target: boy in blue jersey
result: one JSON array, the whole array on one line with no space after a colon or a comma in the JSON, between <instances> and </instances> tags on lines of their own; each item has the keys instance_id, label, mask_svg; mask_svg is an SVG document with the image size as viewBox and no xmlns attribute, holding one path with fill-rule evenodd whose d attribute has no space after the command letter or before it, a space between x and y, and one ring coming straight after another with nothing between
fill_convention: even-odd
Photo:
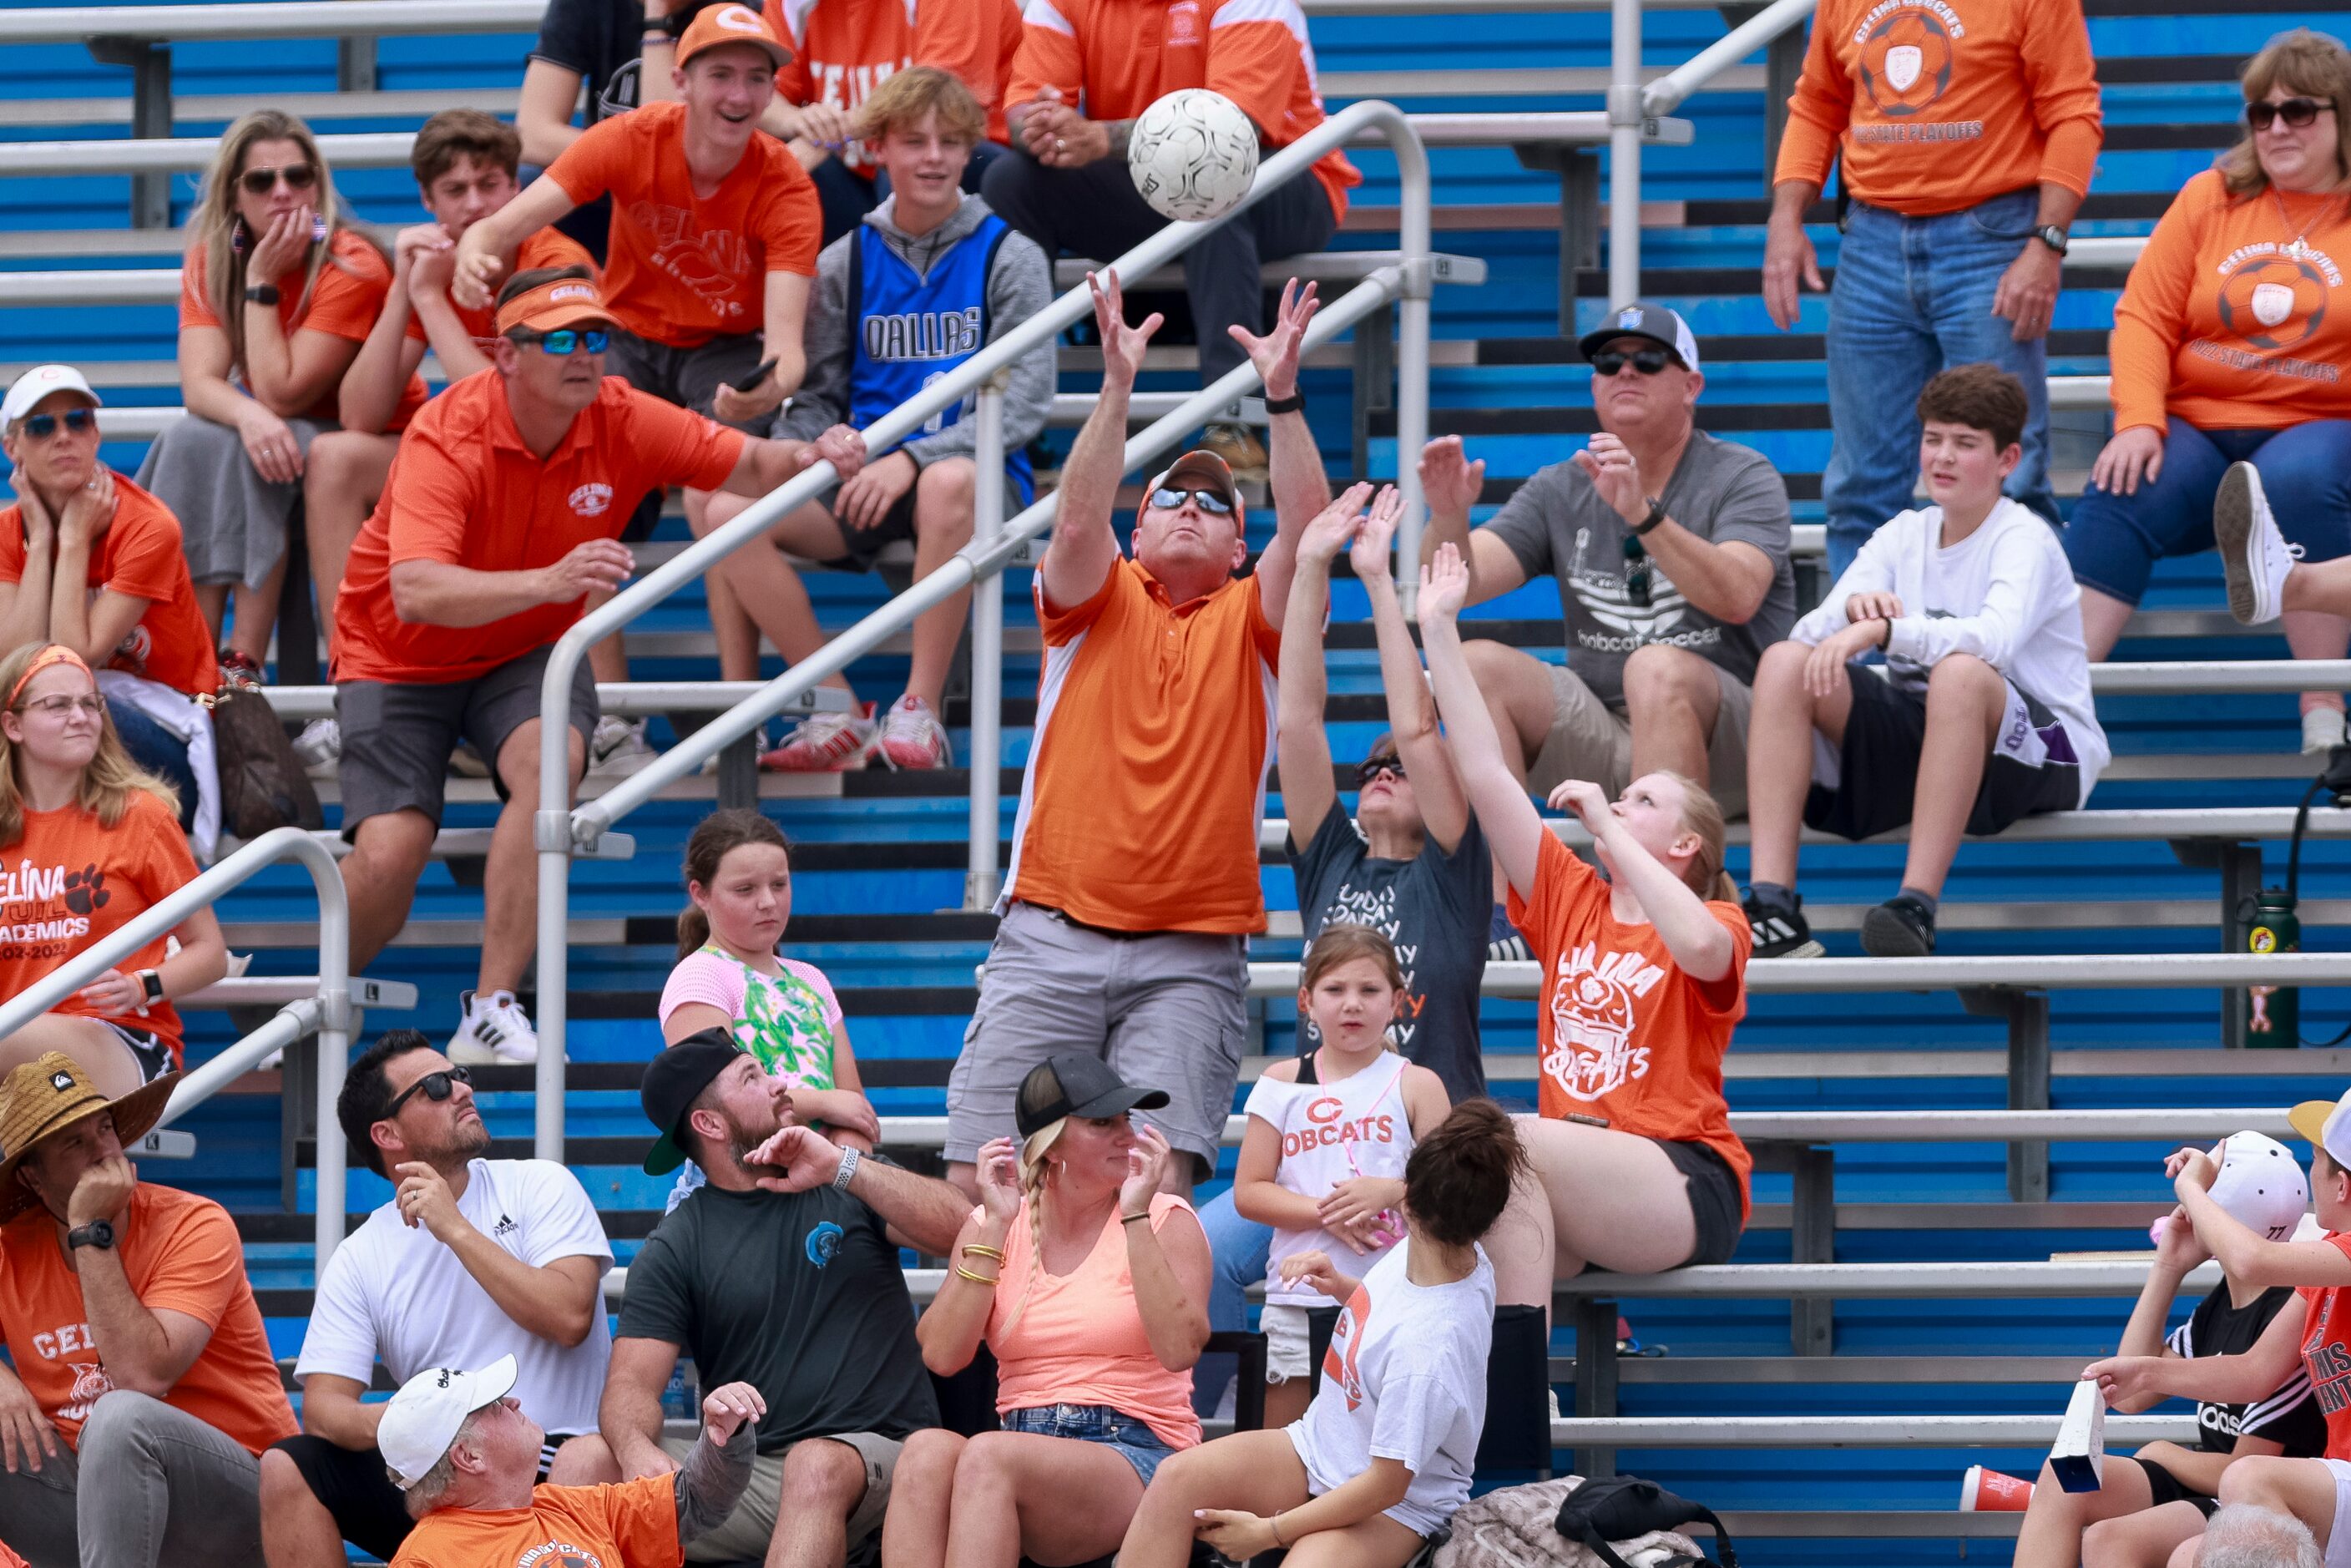
<instances>
[{"instance_id":1,"label":"boy in blue jersey","mask_svg":"<svg viewBox=\"0 0 2351 1568\"><path fill-rule=\"evenodd\" d=\"M1051 298L1050 271L1041 250L959 186L965 164L986 123L984 109L956 76L920 65L890 76L859 108L856 134L880 163L890 194L854 229L823 249L805 336L808 373L783 417L778 437L806 442L842 420L862 430L1043 308ZM865 570L890 543L912 541L918 581L970 541L974 517L976 424L970 398L824 498L791 512L768 536L773 548L740 549L720 568L761 633L792 664L812 654L825 641L791 556ZM945 768L953 759L939 713L944 685L968 605L967 591L946 600L915 621L906 691L880 716L870 702L806 720L761 763L780 771L840 770L866 765L876 751L893 768ZM1005 471L985 480L1005 486L1008 515L1034 498L1024 449L1043 427L1055 388L1054 351L1048 343L1015 365L1004 406ZM717 627L726 679L757 678L747 638ZM739 514L747 501L715 497L703 532ZM855 695L843 674L826 683Z\"/></svg>"}]
</instances>

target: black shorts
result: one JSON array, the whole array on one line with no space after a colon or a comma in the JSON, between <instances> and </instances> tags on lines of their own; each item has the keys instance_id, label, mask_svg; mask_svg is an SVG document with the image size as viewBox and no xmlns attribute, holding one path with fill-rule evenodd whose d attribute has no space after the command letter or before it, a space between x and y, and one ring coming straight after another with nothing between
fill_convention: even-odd
<instances>
[{"instance_id":1,"label":"black shorts","mask_svg":"<svg viewBox=\"0 0 2351 1568\"><path fill-rule=\"evenodd\" d=\"M1803 817L1810 828L1857 841L1907 826L1912 818L1919 758L1926 729L1926 695L1922 691L1897 687L1866 665L1854 664L1847 671L1853 696L1833 783L1813 782ZM2026 815L2079 808L2080 768L2064 726L2047 707L2009 684L2010 714L1989 758L1964 831L1977 836L1997 833Z\"/></svg>"},{"instance_id":2,"label":"black shorts","mask_svg":"<svg viewBox=\"0 0 2351 1568\"><path fill-rule=\"evenodd\" d=\"M310 1492L330 1514L342 1539L383 1562L392 1561L413 1526L402 1492L392 1479L379 1449L353 1451L306 1433L284 1439L272 1446L293 1459ZM556 1448L568 1438L549 1434L540 1455L538 1479L545 1481Z\"/></svg>"},{"instance_id":3,"label":"black shorts","mask_svg":"<svg viewBox=\"0 0 2351 1568\"><path fill-rule=\"evenodd\" d=\"M1700 1142L1656 1141L1686 1180L1696 1231L1695 1246L1683 1266L1727 1263L1733 1254L1742 1230L1741 1194L1737 1174L1717 1149Z\"/></svg>"},{"instance_id":4,"label":"black shorts","mask_svg":"<svg viewBox=\"0 0 2351 1568\"><path fill-rule=\"evenodd\" d=\"M138 1065L142 1085L151 1082L176 1070L170 1046L152 1031L137 1030L113 1019L96 1019L115 1034L131 1052Z\"/></svg>"},{"instance_id":5,"label":"black shorts","mask_svg":"<svg viewBox=\"0 0 2351 1568\"><path fill-rule=\"evenodd\" d=\"M508 793L494 765L507 739L524 724L539 716L541 686L551 648L540 648L471 679L442 684L351 681L337 684L335 699L344 743L340 767L344 838L350 839L366 818L404 810L418 810L438 826L442 820L448 762L459 739L468 740L492 768L492 781L501 801ZM586 740L593 735L601 710L592 672L584 659L575 671L569 703L569 723Z\"/></svg>"},{"instance_id":6,"label":"black shorts","mask_svg":"<svg viewBox=\"0 0 2351 1568\"><path fill-rule=\"evenodd\" d=\"M869 528L856 528L840 516L836 505L838 490L823 497L826 506L834 510L834 520L844 540L844 554L827 564L840 570L871 572L877 559L891 544L901 542L912 543L915 538L915 509L918 483L909 486L879 523Z\"/></svg>"},{"instance_id":7,"label":"black shorts","mask_svg":"<svg viewBox=\"0 0 2351 1568\"><path fill-rule=\"evenodd\" d=\"M2193 1504L2209 1519L2219 1506L2216 1500L2188 1488L2156 1461L2144 1458L2135 1458L2147 1475L2152 1499L2150 1507L2159 1507L2170 1502L2184 1501Z\"/></svg>"}]
</instances>

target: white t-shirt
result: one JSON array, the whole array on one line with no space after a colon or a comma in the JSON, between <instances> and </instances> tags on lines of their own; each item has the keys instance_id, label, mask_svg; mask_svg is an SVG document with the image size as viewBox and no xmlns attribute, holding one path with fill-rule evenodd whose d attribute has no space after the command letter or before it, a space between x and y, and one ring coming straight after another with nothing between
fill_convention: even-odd
<instances>
[{"instance_id":1,"label":"white t-shirt","mask_svg":"<svg viewBox=\"0 0 2351 1568\"><path fill-rule=\"evenodd\" d=\"M610 1324L599 1301L587 1339L569 1349L524 1330L510 1320L449 1249L422 1227L406 1227L394 1204L381 1206L335 1252L322 1274L296 1373L297 1379L321 1373L367 1383L379 1358L397 1384L435 1365L475 1370L509 1353L518 1364L514 1394L527 1415L551 1434L572 1435L596 1431L598 1405L611 1354ZM614 1260L601 1223L580 1182L565 1166L550 1161L472 1160L458 1210L481 1232L528 1266L541 1267L559 1259L585 1256L599 1260L599 1279Z\"/></svg>"},{"instance_id":2,"label":"white t-shirt","mask_svg":"<svg viewBox=\"0 0 2351 1568\"><path fill-rule=\"evenodd\" d=\"M1408 1061L1384 1052L1362 1070L1336 1082L1298 1084L1262 1075L1252 1087L1244 1113L1267 1123L1280 1139L1275 1183L1285 1190L1319 1200L1355 1176L1402 1179L1415 1140L1401 1085ZM1269 1303L1317 1308L1329 1305L1327 1298L1309 1285L1283 1282L1280 1265L1290 1257L1320 1249L1346 1272L1364 1276L1393 1249L1385 1247L1361 1256L1320 1227L1301 1230L1276 1228L1270 1249L1266 1300Z\"/></svg>"},{"instance_id":3,"label":"white t-shirt","mask_svg":"<svg viewBox=\"0 0 2351 1568\"><path fill-rule=\"evenodd\" d=\"M1410 1240L1398 1245L1365 1276L1340 1316L1324 1359L1321 1386L1306 1414L1286 1430L1309 1475L1311 1494L1321 1496L1366 1470L1374 1458L1399 1460L1413 1473L1407 1495L1385 1515L1425 1537L1442 1526L1469 1497L1477 1449L1483 1426L1496 1292L1494 1271L1481 1246L1474 1272L1453 1284L1427 1287L1413 1284L1406 1276Z\"/></svg>"}]
</instances>

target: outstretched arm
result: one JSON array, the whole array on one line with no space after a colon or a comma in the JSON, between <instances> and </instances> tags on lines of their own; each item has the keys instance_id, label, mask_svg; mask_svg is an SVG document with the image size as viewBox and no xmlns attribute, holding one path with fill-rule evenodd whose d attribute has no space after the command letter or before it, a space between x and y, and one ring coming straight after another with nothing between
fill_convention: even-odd
<instances>
[{"instance_id":1,"label":"outstretched arm","mask_svg":"<svg viewBox=\"0 0 2351 1568\"><path fill-rule=\"evenodd\" d=\"M1549 803L1576 815L1604 851L1617 882L1635 896L1677 966L1700 983L1712 983L1729 976L1737 958L1737 945L1727 928L1708 910L1705 899L1656 857L1625 827L1596 784L1571 779L1552 791Z\"/></svg>"},{"instance_id":2,"label":"outstretched arm","mask_svg":"<svg viewBox=\"0 0 2351 1568\"><path fill-rule=\"evenodd\" d=\"M2301 1360L2300 1343L2305 1324L2306 1299L2297 1296L2283 1305L2252 1348L2238 1355L2113 1357L2090 1364L2082 1376L2098 1381L2111 1407L2143 1408L2168 1396L2214 1403L2245 1404L2267 1398L2293 1375Z\"/></svg>"},{"instance_id":3,"label":"outstretched arm","mask_svg":"<svg viewBox=\"0 0 2351 1568\"><path fill-rule=\"evenodd\" d=\"M1040 572L1047 603L1063 611L1086 603L1101 590L1120 554L1111 521L1123 473L1130 398L1147 343L1164 319L1157 312L1132 329L1123 323L1122 287L1114 271L1089 275L1105 370L1098 399L1063 467L1055 524Z\"/></svg>"},{"instance_id":4,"label":"outstretched arm","mask_svg":"<svg viewBox=\"0 0 2351 1568\"><path fill-rule=\"evenodd\" d=\"M2174 1190L2200 1242L2229 1274L2242 1282L2262 1286L2335 1286L2351 1284L2351 1259L2329 1241L2271 1241L2237 1220L2211 1197L2209 1189L2217 1176L2217 1166L2210 1155L2193 1148L2179 1151L2167 1160L2167 1173L2174 1177Z\"/></svg>"},{"instance_id":5,"label":"outstretched arm","mask_svg":"<svg viewBox=\"0 0 2351 1568\"><path fill-rule=\"evenodd\" d=\"M1391 542L1404 507L1400 494L1385 488L1353 541L1351 560L1371 602L1389 723L1399 758L1412 780L1426 835L1450 855L1467 831L1469 807L1455 762L1438 727L1436 706L1391 577Z\"/></svg>"},{"instance_id":6,"label":"outstretched arm","mask_svg":"<svg viewBox=\"0 0 2351 1568\"><path fill-rule=\"evenodd\" d=\"M1276 630L1282 628L1300 533L1332 500L1328 478L1311 431L1301 410L1270 415L1269 436L1270 485L1276 511L1276 535L1258 562L1262 608ZM1316 286L1311 282L1301 288L1294 277L1286 283L1274 329L1261 339L1235 325L1228 329L1248 352L1261 379L1267 399L1277 401L1295 395L1302 336L1319 307Z\"/></svg>"},{"instance_id":7,"label":"outstretched arm","mask_svg":"<svg viewBox=\"0 0 2351 1568\"><path fill-rule=\"evenodd\" d=\"M1279 779L1292 844L1302 847L1319 831L1336 797L1329 743L1323 722L1327 684L1325 634L1330 565L1361 524L1360 510L1372 487L1358 483L1317 515L1302 530L1288 604L1279 661L1278 763Z\"/></svg>"},{"instance_id":8,"label":"outstretched arm","mask_svg":"<svg viewBox=\"0 0 2351 1568\"><path fill-rule=\"evenodd\" d=\"M1461 646L1457 619L1468 588L1468 571L1458 549L1449 543L1439 546L1430 564L1422 569L1418 609L1430 679L1458 778L1504 874L1522 898L1532 899L1541 836L1546 831L1530 797L1505 762L1497 731Z\"/></svg>"}]
</instances>

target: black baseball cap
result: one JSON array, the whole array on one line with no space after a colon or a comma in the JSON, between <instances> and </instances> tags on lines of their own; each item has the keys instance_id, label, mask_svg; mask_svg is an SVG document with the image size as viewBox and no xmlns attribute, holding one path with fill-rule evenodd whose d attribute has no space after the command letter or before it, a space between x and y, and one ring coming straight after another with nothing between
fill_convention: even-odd
<instances>
[{"instance_id":1,"label":"black baseball cap","mask_svg":"<svg viewBox=\"0 0 2351 1568\"><path fill-rule=\"evenodd\" d=\"M693 1103L713 1081L738 1057L747 1053L727 1030L715 1027L699 1030L663 1051L648 1063L641 1085L641 1103L647 1118L662 1131L642 1164L645 1174L659 1176L675 1170L685 1159L678 1142L680 1129Z\"/></svg>"},{"instance_id":2,"label":"black baseball cap","mask_svg":"<svg viewBox=\"0 0 2351 1568\"><path fill-rule=\"evenodd\" d=\"M1672 308L1653 303L1636 301L1609 312L1598 329L1581 337L1577 347L1587 361L1614 339L1632 337L1649 340L1672 351L1687 371L1699 370L1699 357L1694 336L1685 319Z\"/></svg>"},{"instance_id":3,"label":"black baseball cap","mask_svg":"<svg viewBox=\"0 0 2351 1568\"><path fill-rule=\"evenodd\" d=\"M1025 1076L1016 1100L1016 1127L1024 1139L1056 1121L1072 1116L1087 1119L1107 1118L1138 1109L1148 1110L1166 1107L1171 1099L1165 1092L1128 1086L1102 1060L1078 1052L1053 1055Z\"/></svg>"}]
</instances>

